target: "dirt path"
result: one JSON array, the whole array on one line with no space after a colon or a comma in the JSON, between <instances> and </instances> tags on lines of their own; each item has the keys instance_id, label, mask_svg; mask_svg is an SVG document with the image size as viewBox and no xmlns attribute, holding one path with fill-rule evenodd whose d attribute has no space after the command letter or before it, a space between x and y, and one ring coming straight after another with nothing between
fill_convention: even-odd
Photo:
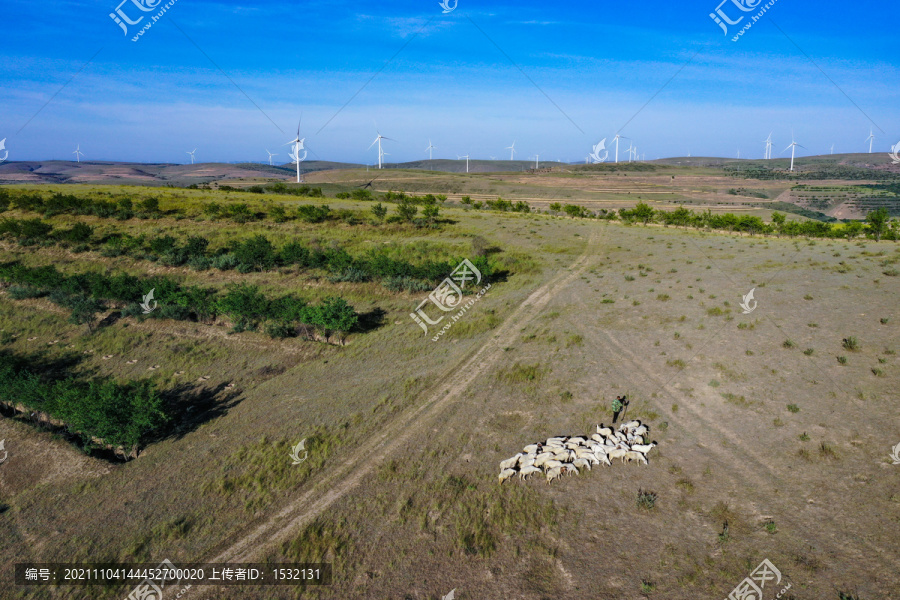
<instances>
[{"instance_id":1,"label":"dirt path","mask_svg":"<svg viewBox=\"0 0 900 600\"><path fill-rule=\"evenodd\" d=\"M459 363L451 367L432 389L424 402L402 414L371 439L360 446L340 463L329 467L329 472L301 496L264 521L256 524L251 530L208 559L209 562L249 562L269 547L284 541L350 491L365 477L370 475L391 455L407 444L415 435L427 430L438 416L459 399L476 378L493 367L503 352L503 347L513 344L523 326L540 315L556 292L569 284L583 273L593 255L603 229L598 227L592 234L583 253L567 270L559 274L533 292L496 330L488 341Z\"/></svg>"}]
</instances>

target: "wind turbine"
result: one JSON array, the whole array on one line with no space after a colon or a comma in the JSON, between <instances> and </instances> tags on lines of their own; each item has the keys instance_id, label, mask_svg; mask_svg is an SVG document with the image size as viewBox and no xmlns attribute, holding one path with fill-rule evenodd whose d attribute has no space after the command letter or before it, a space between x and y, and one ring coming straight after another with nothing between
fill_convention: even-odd
<instances>
[{"instance_id":1,"label":"wind turbine","mask_svg":"<svg viewBox=\"0 0 900 600\"><path fill-rule=\"evenodd\" d=\"M535 170L539 169L539 156L537 153L535 156Z\"/></svg>"},{"instance_id":2,"label":"wind turbine","mask_svg":"<svg viewBox=\"0 0 900 600\"><path fill-rule=\"evenodd\" d=\"M79 143L75 151L72 153L76 155L76 160L79 164L80 162L80 156L83 156L83 152L82 154L80 150L80 145Z\"/></svg>"},{"instance_id":3,"label":"wind turbine","mask_svg":"<svg viewBox=\"0 0 900 600\"><path fill-rule=\"evenodd\" d=\"M437 149L433 145L430 139L429 140L429 145L426 149L426 152L430 153L429 154L429 160L432 160L432 153L433 149Z\"/></svg>"},{"instance_id":4,"label":"wind turbine","mask_svg":"<svg viewBox=\"0 0 900 600\"><path fill-rule=\"evenodd\" d=\"M185 152L191 156L191 163L193 166L194 162L194 155L197 150L196 148L194 151L190 152Z\"/></svg>"},{"instance_id":5,"label":"wind turbine","mask_svg":"<svg viewBox=\"0 0 900 600\"><path fill-rule=\"evenodd\" d=\"M792 129L792 143L784 150L786 151L789 147L792 151L791 164L790 171L793 172L794 168L794 159L796 147L800 147L806 149L794 141L794 135Z\"/></svg>"},{"instance_id":6,"label":"wind turbine","mask_svg":"<svg viewBox=\"0 0 900 600\"><path fill-rule=\"evenodd\" d=\"M293 159L292 162L295 162L297 166L297 184L301 183L300 163L306 159L308 153L304 147L305 138L299 138L300 126L302 122L302 116L298 124L297 134L295 139L283 145L294 145L291 153L289 153L289 157ZM302 159L299 154L300 149L304 151Z\"/></svg>"},{"instance_id":7,"label":"wind turbine","mask_svg":"<svg viewBox=\"0 0 900 600\"><path fill-rule=\"evenodd\" d=\"M615 135L614 140L616 143L616 155L615 162L617 163L619 162L618 158L619 152L619 140L622 139L629 139L625 137L618 134Z\"/></svg>"},{"instance_id":8,"label":"wind turbine","mask_svg":"<svg viewBox=\"0 0 900 600\"><path fill-rule=\"evenodd\" d=\"M766 141L765 142L766 146L765 157L766 160L771 159L771 154L773 145L772 140L772 134L771 131Z\"/></svg>"},{"instance_id":9,"label":"wind turbine","mask_svg":"<svg viewBox=\"0 0 900 600\"><path fill-rule=\"evenodd\" d=\"M833 156L834 152L834 144L832 144L831 149L831 153Z\"/></svg>"},{"instance_id":10,"label":"wind turbine","mask_svg":"<svg viewBox=\"0 0 900 600\"><path fill-rule=\"evenodd\" d=\"M384 154L382 147L382 140L396 141L389 138L382 136L379 131L376 138L367 150L372 148L377 142L378 146L378 168L382 170L382 162Z\"/></svg>"},{"instance_id":11,"label":"wind turbine","mask_svg":"<svg viewBox=\"0 0 900 600\"><path fill-rule=\"evenodd\" d=\"M865 140L869 142L870 146L869 151L869 153L872 153L873 148L873 144L875 137L872 129L870 129L870 136Z\"/></svg>"},{"instance_id":12,"label":"wind turbine","mask_svg":"<svg viewBox=\"0 0 900 600\"><path fill-rule=\"evenodd\" d=\"M631 162L632 161L634 148L632 143L630 143L629 150L628 148L627 152L629 156L629 162Z\"/></svg>"},{"instance_id":13,"label":"wind turbine","mask_svg":"<svg viewBox=\"0 0 900 600\"><path fill-rule=\"evenodd\" d=\"M269 156L269 162L270 166L273 166L273 157L278 155L279 154L274 154L270 152L266 149L266 151Z\"/></svg>"},{"instance_id":14,"label":"wind turbine","mask_svg":"<svg viewBox=\"0 0 900 600\"><path fill-rule=\"evenodd\" d=\"M458 154L458 160L460 160L463 158L467 159L466 160L466 172L469 173L469 156L468 154L464 156L459 156Z\"/></svg>"},{"instance_id":15,"label":"wind turbine","mask_svg":"<svg viewBox=\"0 0 900 600\"><path fill-rule=\"evenodd\" d=\"M513 161L514 159L515 149L514 147L516 142L514 141L512 145L510 147L504 148L511 150L511 156L510 160Z\"/></svg>"}]
</instances>

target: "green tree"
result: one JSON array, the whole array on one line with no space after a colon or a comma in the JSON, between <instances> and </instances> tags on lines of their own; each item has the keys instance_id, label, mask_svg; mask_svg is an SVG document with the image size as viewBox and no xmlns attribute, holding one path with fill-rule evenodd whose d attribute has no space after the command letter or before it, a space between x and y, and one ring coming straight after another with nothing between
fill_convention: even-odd
<instances>
[{"instance_id":1,"label":"green tree","mask_svg":"<svg viewBox=\"0 0 900 600\"><path fill-rule=\"evenodd\" d=\"M329 331L337 333L343 343L347 333L358 323L358 316L353 307L346 302L343 298L337 297L331 297L326 299L318 308L319 317L318 322L326 331L327 336Z\"/></svg>"},{"instance_id":2,"label":"green tree","mask_svg":"<svg viewBox=\"0 0 900 600\"><path fill-rule=\"evenodd\" d=\"M277 257L273 246L269 240L263 235L256 235L240 244L233 252L239 262L239 271L242 266L244 271L255 269L262 271L270 269L275 265Z\"/></svg>"},{"instance_id":3,"label":"green tree","mask_svg":"<svg viewBox=\"0 0 900 600\"><path fill-rule=\"evenodd\" d=\"M387 209L379 202L372 207L371 211L374 217L380 221L383 221L387 214Z\"/></svg>"},{"instance_id":4,"label":"green tree","mask_svg":"<svg viewBox=\"0 0 900 600\"><path fill-rule=\"evenodd\" d=\"M274 222L278 223L282 223L287 221L287 214L284 206L278 204L271 207L268 212L269 216Z\"/></svg>"},{"instance_id":5,"label":"green tree","mask_svg":"<svg viewBox=\"0 0 900 600\"><path fill-rule=\"evenodd\" d=\"M429 224L433 224L439 215L439 208L435 205L429 205L424 207L422 212L423 216Z\"/></svg>"},{"instance_id":6,"label":"green tree","mask_svg":"<svg viewBox=\"0 0 900 600\"><path fill-rule=\"evenodd\" d=\"M549 205L549 209L553 212L561 212L562 210L562 204L558 202L554 202Z\"/></svg>"},{"instance_id":7,"label":"green tree","mask_svg":"<svg viewBox=\"0 0 900 600\"><path fill-rule=\"evenodd\" d=\"M73 300L70 305L72 312L69 321L75 324L82 324L86 325L89 333L93 331L96 319L98 313L105 308L102 302L96 299L84 296L86 297L79 297Z\"/></svg>"},{"instance_id":8,"label":"green tree","mask_svg":"<svg viewBox=\"0 0 900 600\"><path fill-rule=\"evenodd\" d=\"M780 232L783 230L786 219L786 215L782 213L777 212L773 212L772 217L772 221L778 231Z\"/></svg>"},{"instance_id":9,"label":"green tree","mask_svg":"<svg viewBox=\"0 0 900 600\"><path fill-rule=\"evenodd\" d=\"M418 211L418 207L414 204L412 200L407 197L400 201L397 207L398 214L404 221L409 222L413 221Z\"/></svg>"},{"instance_id":10,"label":"green tree","mask_svg":"<svg viewBox=\"0 0 900 600\"><path fill-rule=\"evenodd\" d=\"M648 205L640 201L635 207L632 212L632 213L636 219L642 221L646 225L652 220L656 211Z\"/></svg>"},{"instance_id":11,"label":"green tree","mask_svg":"<svg viewBox=\"0 0 900 600\"><path fill-rule=\"evenodd\" d=\"M886 207L881 207L867 214L866 220L868 224L869 230L873 235L876 241L880 241L881 237L885 232L887 223L889 219L889 213Z\"/></svg>"}]
</instances>

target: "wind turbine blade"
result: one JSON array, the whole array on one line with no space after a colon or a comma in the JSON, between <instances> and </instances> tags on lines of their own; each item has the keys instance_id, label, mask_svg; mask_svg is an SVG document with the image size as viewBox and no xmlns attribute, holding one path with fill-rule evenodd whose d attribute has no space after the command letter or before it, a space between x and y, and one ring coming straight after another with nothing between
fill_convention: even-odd
<instances>
[{"instance_id":1,"label":"wind turbine blade","mask_svg":"<svg viewBox=\"0 0 900 600\"><path fill-rule=\"evenodd\" d=\"M791 147L795 145L795 144L791 143L793 144L788 145L782 152L784 152L791 148Z\"/></svg>"},{"instance_id":2,"label":"wind turbine blade","mask_svg":"<svg viewBox=\"0 0 900 600\"><path fill-rule=\"evenodd\" d=\"M797 144L795 145L800 148L807 149L807 148L801 145Z\"/></svg>"},{"instance_id":3,"label":"wind turbine blade","mask_svg":"<svg viewBox=\"0 0 900 600\"><path fill-rule=\"evenodd\" d=\"M371 144L370 145L367 149L367 150L372 148L378 142L380 138L376 138L376 140Z\"/></svg>"}]
</instances>

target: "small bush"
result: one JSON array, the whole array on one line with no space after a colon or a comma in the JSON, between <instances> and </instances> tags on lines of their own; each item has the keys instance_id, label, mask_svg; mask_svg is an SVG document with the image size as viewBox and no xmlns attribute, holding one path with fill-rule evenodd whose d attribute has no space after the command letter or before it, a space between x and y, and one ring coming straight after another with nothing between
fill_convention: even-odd
<instances>
[{"instance_id":1,"label":"small bush","mask_svg":"<svg viewBox=\"0 0 900 600\"><path fill-rule=\"evenodd\" d=\"M805 442L810 440L810 436L805 432L803 432L799 437L800 441Z\"/></svg>"},{"instance_id":2,"label":"small bush","mask_svg":"<svg viewBox=\"0 0 900 600\"><path fill-rule=\"evenodd\" d=\"M636 502L637 506L642 509L649 510L653 509L658 498L657 494L651 491L646 491L639 489Z\"/></svg>"},{"instance_id":3,"label":"small bush","mask_svg":"<svg viewBox=\"0 0 900 600\"><path fill-rule=\"evenodd\" d=\"M775 534L777 531L777 527L774 521L767 521L764 527L768 534Z\"/></svg>"},{"instance_id":4,"label":"small bush","mask_svg":"<svg viewBox=\"0 0 900 600\"><path fill-rule=\"evenodd\" d=\"M787 409L792 413L797 413L801 410L800 409L796 404L789 404L788 406L787 404Z\"/></svg>"},{"instance_id":5,"label":"small bush","mask_svg":"<svg viewBox=\"0 0 900 600\"><path fill-rule=\"evenodd\" d=\"M851 336L842 340L842 347L849 351L857 351L859 348L859 344L856 338Z\"/></svg>"},{"instance_id":6,"label":"small bush","mask_svg":"<svg viewBox=\"0 0 900 600\"><path fill-rule=\"evenodd\" d=\"M785 340L783 343L783 347L789 349L790 349L795 347L795 343L793 341L789 340Z\"/></svg>"},{"instance_id":7,"label":"small bush","mask_svg":"<svg viewBox=\"0 0 900 600\"><path fill-rule=\"evenodd\" d=\"M814 349L810 348L807 348L803 353L808 356L810 356L814 354Z\"/></svg>"},{"instance_id":8,"label":"small bush","mask_svg":"<svg viewBox=\"0 0 900 600\"><path fill-rule=\"evenodd\" d=\"M844 356L838 356L837 359L838 363L842 365L847 365L848 363L848 359Z\"/></svg>"}]
</instances>

